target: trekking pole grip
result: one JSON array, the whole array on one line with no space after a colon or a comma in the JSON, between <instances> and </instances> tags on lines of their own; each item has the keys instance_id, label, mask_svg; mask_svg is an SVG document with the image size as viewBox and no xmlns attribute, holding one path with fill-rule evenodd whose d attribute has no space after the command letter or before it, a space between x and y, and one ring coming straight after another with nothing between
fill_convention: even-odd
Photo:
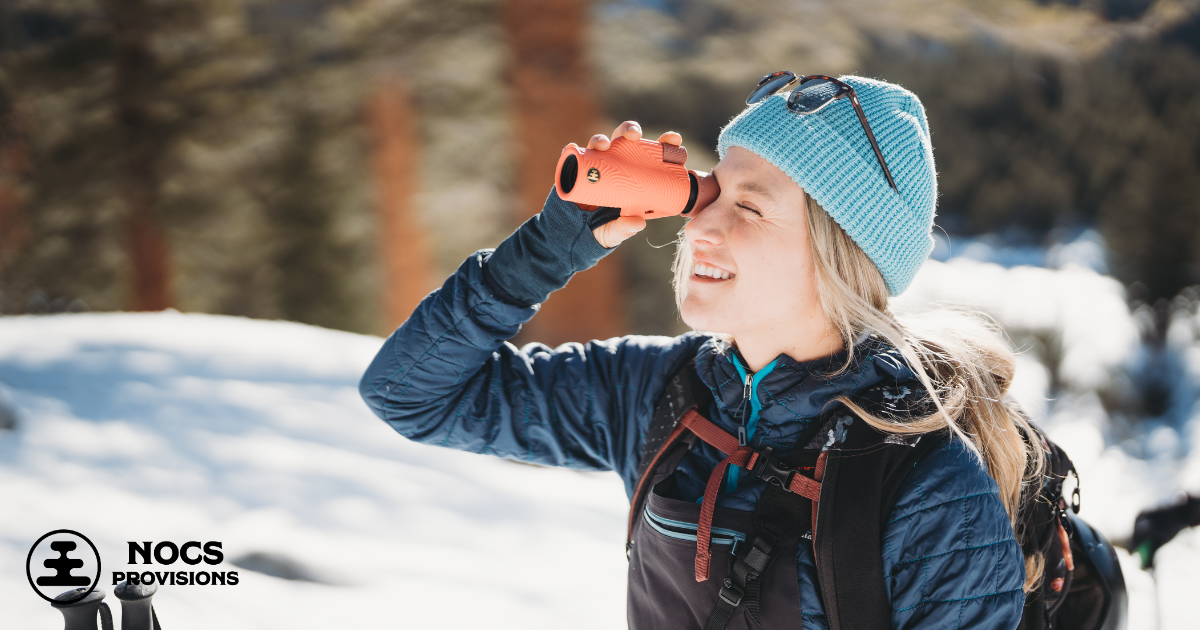
<instances>
[{"instance_id":1,"label":"trekking pole grip","mask_svg":"<svg viewBox=\"0 0 1200 630\"><path fill-rule=\"evenodd\" d=\"M108 607L103 601L105 594L103 590L96 589L81 599L65 603L61 600L70 600L78 597L85 588L71 590L58 595L51 603L52 607L58 610L63 614L65 623L64 630L96 630L96 618L100 617L102 630L113 630L111 612Z\"/></svg>"},{"instance_id":2,"label":"trekking pole grip","mask_svg":"<svg viewBox=\"0 0 1200 630\"><path fill-rule=\"evenodd\" d=\"M142 584L131 585L126 581L119 584L114 590L114 594L121 602L121 630L160 630L158 621L152 605L152 598L156 591L158 586Z\"/></svg>"}]
</instances>

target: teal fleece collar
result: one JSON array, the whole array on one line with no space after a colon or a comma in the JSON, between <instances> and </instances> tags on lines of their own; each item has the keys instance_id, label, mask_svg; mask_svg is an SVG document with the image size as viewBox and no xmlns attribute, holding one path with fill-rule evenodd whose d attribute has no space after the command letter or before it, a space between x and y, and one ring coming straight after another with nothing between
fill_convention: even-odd
<instances>
[{"instance_id":1,"label":"teal fleece collar","mask_svg":"<svg viewBox=\"0 0 1200 630\"><path fill-rule=\"evenodd\" d=\"M891 385L914 380L915 376L897 350L877 338L868 337L857 345L853 360L848 368L839 372L846 359L846 351L802 363L783 353L751 377L752 397L745 397L745 359L726 342L712 339L701 346L696 353L696 367L700 379L712 392L715 405L724 412L719 416L730 419L718 423L736 437L740 423L745 422L749 443L756 448L771 446L777 450L791 447L809 427L811 421L828 408L840 396L854 396L878 385Z\"/></svg>"}]
</instances>

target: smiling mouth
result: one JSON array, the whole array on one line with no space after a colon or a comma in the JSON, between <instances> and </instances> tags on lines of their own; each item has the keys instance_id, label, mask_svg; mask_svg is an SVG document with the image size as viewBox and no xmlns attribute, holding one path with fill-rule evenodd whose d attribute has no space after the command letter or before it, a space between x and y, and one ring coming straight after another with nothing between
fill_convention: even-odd
<instances>
[{"instance_id":1,"label":"smiling mouth","mask_svg":"<svg viewBox=\"0 0 1200 630\"><path fill-rule=\"evenodd\" d=\"M708 280L727 280L733 278L735 274L708 264L702 263L696 263L693 268L692 276L696 278L700 278Z\"/></svg>"}]
</instances>

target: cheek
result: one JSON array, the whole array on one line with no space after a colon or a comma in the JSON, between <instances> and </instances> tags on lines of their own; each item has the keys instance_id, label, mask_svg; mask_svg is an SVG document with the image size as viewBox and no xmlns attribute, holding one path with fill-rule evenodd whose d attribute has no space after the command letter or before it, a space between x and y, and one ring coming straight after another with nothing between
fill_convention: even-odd
<instances>
[{"instance_id":1,"label":"cheek","mask_svg":"<svg viewBox=\"0 0 1200 630\"><path fill-rule=\"evenodd\" d=\"M769 232L757 229L727 231L724 244L737 265L738 279L729 292L696 291L688 293L679 311L685 323L697 329L736 334L740 331L766 326L786 325L810 312L816 303L815 280L810 250L804 234Z\"/></svg>"},{"instance_id":2,"label":"cheek","mask_svg":"<svg viewBox=\"0 0 1200 630\"><path fill-rule=\"evenodd\" d=\"M748 273L744 274L745 283L738 287L752 297L756 308L773 317L794 312L810 302L815 294L814 278L811 257L805 244L783 239L769 239L758 243L756 247L747 250ZM739 270L744 267L739 259Z\"/></svg>"}]
</instances>

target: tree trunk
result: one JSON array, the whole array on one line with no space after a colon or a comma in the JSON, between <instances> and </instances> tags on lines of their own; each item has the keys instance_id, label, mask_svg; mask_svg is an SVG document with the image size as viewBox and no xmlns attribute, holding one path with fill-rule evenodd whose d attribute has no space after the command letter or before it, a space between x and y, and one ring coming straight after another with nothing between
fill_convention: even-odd
<instances>
[{"instance_id":1,"label":"tree trunk","mask_svg":"<svg viewBox=\"0 0 1200 630\"><path fill-rule=\"evenodd\" d=\"M131 309L135 311L157 311L172 307L173 303L170 286L170 267L168 242L160 224L157 211L157 190L159 182L154 156L140 155L132 160L125 177L125 195L129 212L128 223L128 242L131 265L132 294Z\"/></svg>"},{"instance_id":2,"label":"tree trunk","mask_svg":"<svg viewBox=\"0 0 1200 630\"><path fill-rule=\"evenodd\" d=\"M372 160L376 187L379 228L379 259L381 268L383 300L383 332L388 334L406 320L421 300L435 287L429 237L420 217L417 201L419 188L420 146L415 110L404 82L396 76L383 81L369 102L367 114L372 142Z\"/></svg>"},{"instance_id":3,"label":"tree trunk","mask_svg":"<svg viewBox=\"0 0 1200 630\"><path fill-rule=\"evenodd\" d=\"M20 128L16 111L0 113L0 313L19 312L16 303L16 296L6 295L6 286L10 269L21 255L22 250L30 243L32 236L28 222L22 208L21 183L29 168L28 148Z\"/></svg>"},{"instance_id":4,"label":"tree trunk","mask_svg":"<svg viewBox=\"0 0 1200 630\"><path fill-rule=\"evenodd\" d=\"M125 150L122 167L122 191L126 201L128 250L131 267L131 309L137 311L161 310L173 306L168 240L162 229L159 215L160 167L165 152L162 130L157 128L150 110L156 87L155 64L149 43L151 7L138 0L108 0L106 6L113 21L116 41L115 94L117 117L123 132Z\"/></svg>"},{"instance_id":5,"label":"tree trunk","mask_svg":"<svg viewBox=\"0 0 1200 630\"><path fill-rule=\"evenodd\" d=\"M516 114L516 135L519 154L518 187L522 219L539 211L552 185L554 169L562 148L568 143L584 144L598 129L600 118L594 95L594 88L584 52L589 3L582 0L506 0L503 17L513 55L511 78ZM567 287L554 293L522 333L521 339L556 345L566 341L579 341L616 336L625 333L625 311L620 262L615 254L605 258L594 268L575 276Z\"/></svg>"}]
</instances>

